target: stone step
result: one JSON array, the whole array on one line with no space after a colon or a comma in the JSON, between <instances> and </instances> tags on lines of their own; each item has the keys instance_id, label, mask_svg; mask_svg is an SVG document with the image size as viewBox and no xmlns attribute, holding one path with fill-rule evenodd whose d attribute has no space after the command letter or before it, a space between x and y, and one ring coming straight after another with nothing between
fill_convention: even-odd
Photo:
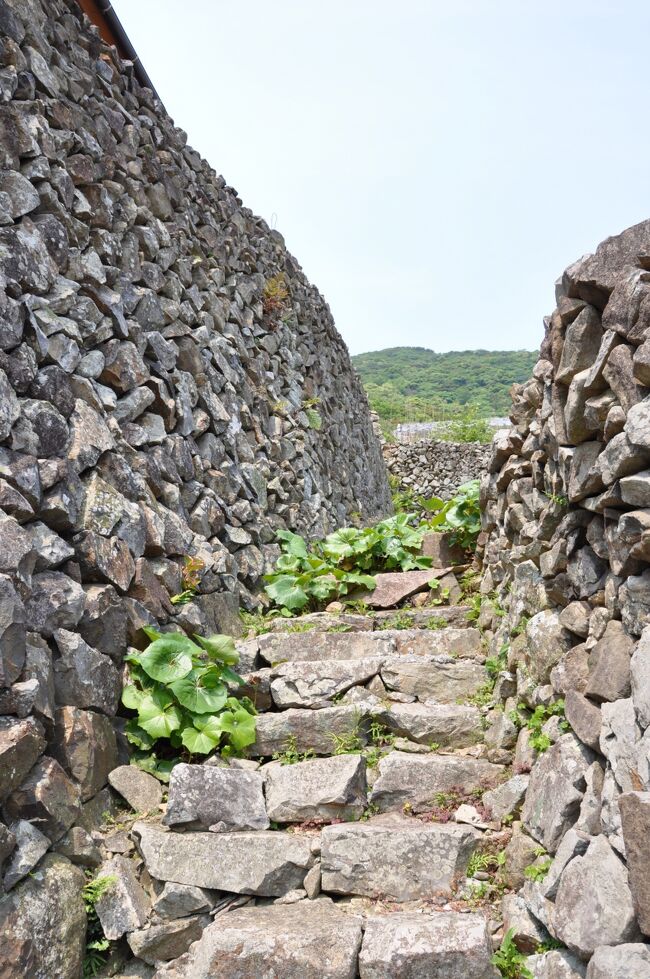
<instances>
[{"instance_id":1,"label":"stone step","mask_svg":"<svg viewBox=\"0 0 650 979\"><path fill-rule=\"evenodd\" d=\"M361 915L340 910L329 898L321 897L314 901L285 906L280 905L239 909L220 915L182 957L158 967L152 979L241 979L260 975L273 979L386 979L498 979L498 974L490 962L492 951L487 920L481 915L450 912L373 914L364 921Z\"/></svg>"},{"instance_id":2,"label":"stone step","mask_svg":"<svg viewBox=\"0 0 650 979\"><path fill-rule=\"evenodd\" d=\"M287 750L290 745L298 753L313 752L319 755L329 755L335 752L338 738L361 747L368 743L367 726L363 722L362 712L358 706L341 706L324 707L318 710L304 709L288 709L278 713L260 713L256 720L256 741L247 749L250 757L268 757Z\"/></svg>"},{"instance_id":3,"label":"stone step","mask_svg":"<svg viewBox=\"0 0 650 979\"><path fill-rule=\"evenodd\" d=\"M323 891L341 895L357 895L400 902L451 895L455 878L464 874L478 834L473 828L452 823L444 824L424 823L415 818L395 813L370 818L367 822L350 825L331 825L323 829L321 839L321 886Z\"/></svg>"},{"instance_id":4,"label":"stone step","mask_svg":"<svg viewBox=\"0 0 650 979\"><path fill-rule=\"evenodd\" d=\"M482 759L451 755L429 754L424 755L393 751L379 761L379 776L374 783L370 796L370 803L383 811L401 809L406 805L414 812L425 812L442 803L441 797L453 794L468 797L494 787L504 778L505 770L503 766L492 764Z\"/></svg>"},{"instance_id":5,"label":"stone step","mask_svg":"<svg viewBox=\"0 0 650 979\"><path fill-rule=\"evenodd\" d=\"M237 644L244 664L248 669L254 669L256 665L249 665L256 649L263 663L270 666L291 662L364 659L394 655L447 656L483 660L485 656L480 631L474 628L455 628L448 627L437 630L421 630L415 629L349 633L312 631L297 633L270 633Z\"/></svg>"},{"instance_id":6,"label":"stone step","mask_svg":"<svg viewBox=\"0 0 650 979\"><path fill-rule=\"evenodd\" d=\"M453 605L417 608L406 610L398 609L377 611L367 614L348 612L318 612L301 615L299 621L301 625L308 625L323 632L333 628L345 627L352 632L359 632L379 630L399 616L402 622L407 616L410 620L409 627L416 628L437 628L436 623L461 628L469 624L468 617L472 607L465 605ZM269 631L275 633L286 633L291 627L291 621L280 617L269 622Z\"/></svg>"},{"instance_id":7,"label":"stone step","mask_svg":"<svg viewBox=\"0 0 650 979\"><path fill-rule=\"evenodd\" d=\"M367 807L366 761L358 754L343 754L335 757L309 760L289 765L275 763L264 768L265 782L266 808L270 820L275 823L299 823L309 820L358 819Z\"/></svg>"},{"instance_id":8,"label":"stone step","mask_svg":"<svg viewBox=\"0 0 650 979\"><path fill-rule=\"evenodd\" d=\"M397 703L385 704L379 711L373 711L373 716L389 730L416 743L447 748L462 748L477 744L483 739L483 716L476 706L426 702L427 703Z\"/></svg>"}]
</instances>

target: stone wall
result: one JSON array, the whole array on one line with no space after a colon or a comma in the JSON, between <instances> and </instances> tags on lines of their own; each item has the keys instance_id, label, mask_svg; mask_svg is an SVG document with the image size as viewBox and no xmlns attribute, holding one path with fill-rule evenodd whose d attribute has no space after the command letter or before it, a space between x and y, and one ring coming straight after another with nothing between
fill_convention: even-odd
<instances>
[{"instance_id":1,"label":"stone wall","mask_svg":"<svg viewBox=\"0 0 650 979\"><path fill-rule=\"evenodd\" d=\"M650 854L647 843L650 806L650 428L650 278L646 270L650 253L650 222L644 222L601 244L595 253L569 267L557 284L557 308L546 322L546 334L532 379L515 392L510 429L495 438L488 475L483 476L485 595L481 619L503 668L496 687L502 706L491 714L488 733L493 759L511 759L528 782L521 823L516 825L506 865L512 878L522 883L521 866L535 860L535 846L542 845L553 862L541 881L526 880L522 892L524 913L587 962L598 945L617 947L597 954L587 976L613 975L606 964L619 963L616 975L641 975L633 965L640 953L624 943L640 943L650 934ZM544 724L550 747L538 755L530 746L527 726L518 732L517 713L557 702L564 699L567 725L556 715ZM650 961L646 946L642 962Z\"/></svg>"},{"instance_id":2,"label":"stone wall","mask_svg":"<svg viewBox=\"0 0 650 979\"><path fill-rule=\"evenodd\" d=\"M401 491L410 491L425 497L439 496L448 500L462 483L481 477L487 470L491 452L490 446L478 443L456 443L441 441L422 440L414 443L384 444L383 450L386 466L391 476L397 477Z\"/></svg>"},{"instance_id":3,"label":"stone wall","mask_svg":"<svg viewBox=\"0 0 650 979\"><path fill-rule=\"evenodd\" d=\"M280 527L318 535L359 515L368 520L390 512L388 483L363 392L326 304L282 241L186 143L185 136L83 18L74 0L0 0L0 802L6 824L0 824L0 860L12 867L10 884L28 874L45 847L59 843L90 805L97 816L106 805L96 800L118 755L113 719L118 706L122 655L146 622L169 622L196 632L237 631L237 605L250 605ZM182 607L169 603L182 588L183 559L188 554L203 562L197 599ZM16 912L14 890L0 909L0 920ZM58 963L47 975L67 975ZM36 916L39 900L27 895Z\"/></svg>"}]
</instances>

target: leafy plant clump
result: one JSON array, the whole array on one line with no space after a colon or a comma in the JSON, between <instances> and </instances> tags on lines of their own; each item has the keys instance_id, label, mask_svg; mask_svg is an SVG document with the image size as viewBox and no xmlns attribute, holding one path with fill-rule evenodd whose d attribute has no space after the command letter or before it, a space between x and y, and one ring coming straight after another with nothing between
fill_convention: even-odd
<instances>
[{"instance_id":1,"label":"leafy plant clump","mask_svg":"<svg viewBox=\"0 0 650 979\"><path fill-rule=\"evenodd\" d=\"M527 956L518 949L514 941L515 930L511 928L505 933L500 947L492 957L491 962L499 971L504 979L533 979L533 975L525 964Z\"/></svg>"},{"instance_id":2,"label":"leafy plant clump","mask_svg":"<svg viewBox=\"0 0 650 979\"><path fill-rule=\"evenodd\" d=\"M526 710L526 704L519 704L517 711L511 712L511 720L519 727L526 726L530 732L528 742L535 751L542 753L550 747L552 743L548 735L543 731L543 727L550 718L556 716L561 718L560 728L563 732L569 730L569 724L564 718L565 704L562 698L549 705L538 705L530 716L526 717L518 712Z\"/></svg>"},{"instance_id":3,"label":"leafy plant clump","mask_svg":"<svg viewBox=\"0 0 650 979\"><path fill-rule=\"evenodd\" d=\"M429 519L429 529L452 532L454 542L467 551L474 551L481 528L481 519L479 499L480 489L479 480L471 480L461 485L452 499L446 502L438 497L418 500L424 510L431 515Z\"/></svg>"},{"instance_id":4,"label":"leafy plant clump","mask_svg":"<svg viewBox=\"0 0 650 979\"><path fill-rule=\"evenodd\" d=\"M267 583L264 591L286 616L309 606L316 609L320 604L348 594L351 589L359 587L374 589L375 583L373 575L384 571L424 569L431 566L431 559L418 554L427 526L412 527L412 514L399 514L366 528L346 527L309 544L300 536L289 531L279 531L277 535L282 551L273 573L264 576Z\"/></svg>"},{"instance_id":5,"label":"leafy plant clump","mask_svg":"<svg viewBox=\"0 0 650 979\"><path fill-rule=\"evenodd\" d=\"M96 976L100 969L105 965L110 944L109 940L105 936L100 922L96 912L96 905L98 901L118 879L110 874L88 879L82 891L82 896L87 917L87 926L83 973L84 978Z\"/></svg>"},{"instance_id":6,"label":"leafy plant clump","mask_svg":"<svg viewBox=\"0 0 650 979\"><path fill-rule=\"evenodd\" d=\"M205 563L201 558L188 556L185 559L181 578L182 584L182 591L178 594L171 597L172 604L177 605L182 605L191 601L195 596L201 580L201 573L205 567Z\"/></svg>"},{"instance_id":7,"label":"leafy plant clump","mask_svg":"<svg viewBox=\"0 0 650 979\"><path fill-rule=\"evenodd\" d=\"M238 698L229 695L228 684L242 685L245 681L231 668L239 661L233 640L223 634L206 638L194 635L195 642L181 632L160 633L146 626L144 630L151 642L143 652L132 651L126 658L129 668L129 681L122 692L122 704L138 714L126 723L126 737L138 750L133 763L164 781L168 781L171 769L180 760L186 760L194 755L207 755L219 746L223 755L238 754L255 740L255 707L248 697Z\"/></svg>"}]
</instances>

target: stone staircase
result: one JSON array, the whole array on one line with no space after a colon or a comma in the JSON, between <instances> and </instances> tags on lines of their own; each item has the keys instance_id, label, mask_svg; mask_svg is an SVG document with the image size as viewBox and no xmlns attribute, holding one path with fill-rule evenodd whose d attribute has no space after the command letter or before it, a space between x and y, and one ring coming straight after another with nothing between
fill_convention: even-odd
<instances>
[{"instance_id":1,"label":"stone staircase","mask_svg":"<svg viewBox=\"0 0 650 979\"><path fill-rule=\"evenodd\" d=\"M171 775L167 803L132 823L127 854L115 854L97 871L117 878L117 882L98 903L97 912L107 937L126 940L136 959L122 975L177 979L265 977L269 979L407 979L494 979L492 936L500 926L494 904L481 898L486 885L465 876L473 853L493 853L506 844L508 833L491 814L491 804L503 814L508 770L488 760L483 737L484 709L468 702L487 682L481 638L462 608L443 610L448 626L426 628L435 615L422 615L419 628L385 629L387 616L304 616L300 632L273 632L239 643L240 670L258 706L257 739L246 759L211 758L201 765L178 764ZM131 767L120 789L126 798L151 777Z\"/></svg>"}]
</instances>

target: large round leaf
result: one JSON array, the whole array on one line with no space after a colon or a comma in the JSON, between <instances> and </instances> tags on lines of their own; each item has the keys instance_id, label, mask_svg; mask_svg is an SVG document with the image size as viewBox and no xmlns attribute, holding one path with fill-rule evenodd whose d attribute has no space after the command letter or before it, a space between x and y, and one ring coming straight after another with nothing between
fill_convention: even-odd
<instances>
[{"instance_id":1,"label":"large round leaf","mask_svg":"<svg viewBox=\"0 0 650 979\"><path fill-rule=\"evenodd\" d=\"M279 605L291 610L303 608L308 603L308 597L304 590L296 583L296 577L289 575L274 576L274 580L265 586L265 590L270 598Z\"/></svg>"},{"instance_id":2,"label":"large round leaf","mask_svg":"<svg viewBox=\"0 0 650 979\"><path fill-rule=\"evenodd\" d=\"M216 740L205 731L199 731L195 727L189 726L183 730L181 737L183 744L191 754L207 754L213 750L218 744L218 737Z\"/></svg>"},{"instance_id":3,"label":"large round leaf","mask_svg":"<svg viewBox=\"0 0 650 979\"><path fill-rule=\"evenodd\" d=\"M154 739L169 737L170 733L180 727L182 720L182 714L172 697L163 690L156 690L146 695L141 702L138 711L138 724Z\"/></svg>"},{"instance_id":4,"label":"large round leaf","mask_svg":"<svg viewBox=\"0 0 650 979\"><path fill-rule=\"evenodd\" d=\"M140 689L133 684L127 684L123 689L121 699L123 705L129 709L134 710L138 710L141 702L145 695L144 691Z\"/></svg>"},{"instance_id":5,"label":"large round leaf","mask_svg":"<svg viewBox=\"0 0 650 979\"><path fill-rule=\"evenodd\" d=\"M225 704L228 694L228 690L216 670L194 669L184 677L169 684L169 688L182 706L193 712L200 714L216 712Z\"/></svg>"},{"instance_id":6,"label":"large round leaf","mask_svg":"<svg viewBox=\"0 0 650 979\"><path fill-rule=\"evenodd\" d=\"M306 542L302 537L287 530L279 530L276 535L277 539L282 541L282 550L287 554L300 558L307 558L308 555Z\"/></svg>"},{"instance_id":7,"label":"large round leaf","mask_svg":"<svg viewBox=\"0 0 650 979\"><path fill-rule=\"evenodd\" d=\"M225 711L219 718L222 731L227 734L230 744L238 751L253 743L256 736L256 718L241 706L231 711Z\"/></svg>"},{"instance_id":8,"label":"large round leaf","mask_svg":"<svg viewBox=\"0 0 650 979\"><path fill-rule=\"evenodd\" d=\"M192 654L197 651L194 643L186 635L179 633L168 633L151 643L145 652L140 658L140 665L150 677L162 683L168 683L181 678L188 674L192 668Z\"/></svg>"},{"instance_id":9,"label":"large round leaf","mask_svg":"<svg viewBox=\"0 0 650 979\"><path fill-rule=\"evenodd\" d=\"M128 741L141 749L146 750L152 747L154 740L144 729L140 727L136 718L130 718L125 725L125 735Z\"/></svg>"},{"instance_id":10,"label":"large round leaf","mask_svg":"<svg viewBox=\"0 0 650 979\"><path fill-rule=\"evenodd\" d=\"M228 665L235 665L239 660L239 655L235 647L234 640L229 635L215 634L206 638L195 635L194 637L199 645L209 653L211 660Z\"/></svg>"}]
</instances>

